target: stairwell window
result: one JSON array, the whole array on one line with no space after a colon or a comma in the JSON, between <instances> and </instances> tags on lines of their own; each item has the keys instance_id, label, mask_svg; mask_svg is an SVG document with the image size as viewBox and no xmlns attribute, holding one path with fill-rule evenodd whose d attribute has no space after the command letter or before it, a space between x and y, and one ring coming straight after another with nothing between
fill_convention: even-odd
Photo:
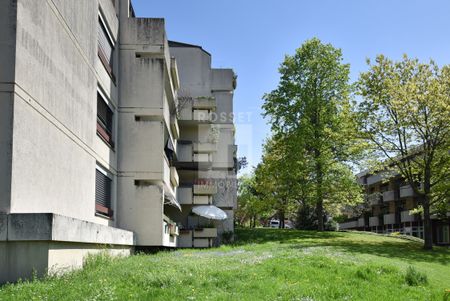
<instances>
[{"instance_id":1,"label":"stairwell window","mask_svg":"<svg viewBox=\"0 0 450 301\"><path fill-rule=\"evenodd\" d=\"M112 204L112 179L108 176L108 172L103 168L97 164L96 171L96 176L95 205L95 210L96 214L102 216L110 218L114 217L113 216L113 212L111 202Z\"/></svg>"},{"instance_id":2,"label":"stairwell window","mask_svg":"<svg viewBox=\"0 0 450 301\"><path fill-rule=\"evenodd\" d=\"M115 42L110 33L106 24L104 17L99 12L98 37L98 56L104 67L110 76L114 83L115 82L115 78L113 70L113 60L114 48Z\"/></svg>"},{"instance_id":3,"label":"stairwell window","mask_svg":"<svg viewBox=\"0 0 450 301\"><path fill-rule=\"evenodd\" d=\"M97 93L97 135L106 143L114 150L113 131L113 112L107 103L105 98L99 90Z\"/></svg>"}]
</instances>

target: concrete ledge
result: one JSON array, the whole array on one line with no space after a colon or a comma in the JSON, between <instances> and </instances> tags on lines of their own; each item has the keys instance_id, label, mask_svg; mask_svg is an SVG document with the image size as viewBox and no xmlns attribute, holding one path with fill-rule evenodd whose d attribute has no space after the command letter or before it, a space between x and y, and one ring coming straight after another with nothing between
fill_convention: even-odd
<instances>
[{"instance_id":1,"label":"concrete ledge","mask_svg":"<svg viewBox=\"0 0 450 301\"><path fill-rule=\"evenodd\" d=\"M133 246L135 243L135 237L133 232L68 217L50 213L32 213L28 214L0 214L0 241L51 241L68 242L117 245Z\"/></svg>"}]
</instances>

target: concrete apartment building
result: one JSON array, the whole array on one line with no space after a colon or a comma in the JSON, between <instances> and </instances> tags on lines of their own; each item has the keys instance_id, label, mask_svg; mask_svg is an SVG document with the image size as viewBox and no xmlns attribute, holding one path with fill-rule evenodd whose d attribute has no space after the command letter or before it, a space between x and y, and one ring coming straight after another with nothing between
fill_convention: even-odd
<instances>
[{"instance_id":1,"label":"concrete apartment building","mask_svg":"<svg viewBox=\"0 0 450 301\"><path fill-rule=\"evenodd\" d=\"M350 229L364 231L369 231L377 233L388 233L398 232L402 234L423 238L423 222L420 214L412 214L410 211L419 205L417 197L412 188L400 175L387 172L371 173L367 172L363 172L357 175L358 181L365 188L366 202L362 216L349 216L350 220L344 223L339 224L339 229L344 230ZM436 244L446 245L450 244L450 213L447 213L449 218L443 219L432 215L433 242Z\"/></svg>"},{"instance_id":2,"label":"concrete apartment building","mask_svg":"<svg viewBox=\"0 0 450 301\"><path fill-rule=\"evenodd\" d=\"M233 123L231 119L218 125L221 133L216 141L218 150L213 153L202 142L208 141L203 126L213 127L209 122L183 120L177 93L181 85L190 85L188 73L176 64L178 57L183 62L183 54L171 53L163 19L136 18L130 0L42 0L9 0L0 2L0 264L0 283L30 276L34 269L40 274L48 270L81 267L85 255L107 249L111 254L128 255L134 251L158 247L211 246L221 240L205 230L206 240L192 240L192 244L181 243L179 228L198 228L196 224L185 223L185 217L192 217L192 206L180 205L182 192L178 185L212 183L210 179L230 177L235 180ZM208 66L211 78L198 78L209 91L196 94L214 99L216 109L232 112L232 87L226 83L234 74L231 70L215 71ZM233 210L236 200L235 190L227 190L220 202L213 197L221 191L217 185L193 185L193 198L208 200L227 210L228 219L213 225L217 232L233 230ZM179 152L185 144L179 142L183 138L193 142L192 164L208 155L208 168L184 168ZM197 68L194 63L185 61L182 68ZM215 109L208 105L207 111Z\"/></svg>"},{"instance_id":3,"label":"concrete apartment building","mask_svg":"<svg viewBox=\"0 0 450 301\"><path fill-rule=\"evenodd\" d=\"M237 204L236 167L236 149L234 134L235 130L233 122L233 93L236 86L236 76L232 69L217 69L211 68L211 55L198 46L175 42L169 42L170 50L179 65L180 87L179 120L180 126L180 136L178 143L177 154L178 158L177 166L180 178L180 186L178 190L178 200L182 207L181 211L173 212L177 215L176 220L181 227L179 239L181 247L208 247L219 244L221 233L234 231L234 210ZM198 205L212 205L220 208L226 212L228 217L225 221L214 222L191 214L192 207Z\"/></svg>"}]
</instances>

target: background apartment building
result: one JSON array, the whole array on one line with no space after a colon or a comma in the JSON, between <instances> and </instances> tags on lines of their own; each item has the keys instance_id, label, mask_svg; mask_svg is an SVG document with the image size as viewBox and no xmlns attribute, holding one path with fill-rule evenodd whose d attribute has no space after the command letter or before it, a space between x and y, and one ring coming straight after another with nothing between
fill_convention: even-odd
<instances>
[{"instance_id":1,"label":"background apartment building","mask_svg":"<svg viewBox=\"0 0 450 301\"><path fill-rule=\"evenodd\" d=\"M31 275L33 268L40 273L56 268L79 267L87 253L98 252L107 248L112 254L129 255L136 249L178 246L178 226L174 221L182 209L177 199L180 180L176 166L179 141L183 128L178 124L179 108L177 92L180 85L179 71L167 40L163 19L136 18L129 0L36 1L32 0L9 0L0 2L0 255L0 283Z\"/></svg>"},{"instance_id":2,"label":"background apartment building","mask_svg":"<svg viewBox=\"0 0 450 301\"><path fill-rule=\"evenodd\" d=\"M390 234L388 233L398 232L402 234L418 237L423 239L424 235L423 222L420 214L412 214L410 211L418 207L419 202L411 186L398 174L390 172L383 172L375 173L363 172L357 175L359 183L364 186L366 203L361 216L350 216L350 221L338 225L341 230L350 229ZM432 216L433 240L434 244L450 244L450 236L449 231L450 223L450 219L441 219L436 216Z\"/></svg>"},{"instance_id":3,"label":"background apartment building","mask_svg":"<svg viewBox=\"0 0 450 301\"><path fill-rule=\"evenodd\" d=\"M180 177L180 186L178 190L178 200L182 207L181 212L177 212L176 220L180 225L180 247L207 247L220 243L220 234L234 230L234 210L237 205L236 166L236 154L237 150L234 136L235 130L233 122L233 94L236 87L236 76L232 69L219 69L211 68L211 55L199 46L176 42L169 42L171 54L175 57L180 69L180 96L179 109L180 137L178 141L177 155L177 166ZM225 211L228 217L225 221L215 221L192 214L192 208L198 205L213 205Z\"/></svg>"}]
</instances>

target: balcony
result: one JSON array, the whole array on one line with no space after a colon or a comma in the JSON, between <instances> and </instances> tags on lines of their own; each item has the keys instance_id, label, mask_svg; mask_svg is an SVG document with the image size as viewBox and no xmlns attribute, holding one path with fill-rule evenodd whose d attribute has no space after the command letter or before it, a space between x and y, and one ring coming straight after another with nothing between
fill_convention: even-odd
<instances>
[{"instance_id":1,"label":"balcony","mask_svg":"<svg viewBox=\"0 0 450 301\"><path fill-rule=\"evenodd\" d=\"M207 205L212 203L212 196L210 195L200 195L198 194L194 195L193 191L193 187L179 187L177 193L178 193L178 197L177 198L179 202L179 204L184 205Z\"/></svg>"},{"instance_id":2,"label":"balcony","mask_svg":"<svg viewBox=\"0 0 450 301\"><path fill-rule=\"evenodd\" d=\"M207 143L195 142L197 143L193 143L193 151L197 153L209 153L216 152L217 150L217 144L213 143Z\"/></svg>"},{"instance_id":3,"label":"balcony","mask_svg":"<svg viewBox=\"0 0 450 301\"><path fill-rule=\"evenodd\" d=\"M371 216L373 217L369 217L369 226L372 227L380 226L380 218L377 216Z\"/></svg>"},{"instance_id":4,"label":"balcony","mask_svg":"<svg viewBox=\"0 0 450 301\"><path fill-rule=\"evenodd\" d=\"M192 104L193 109L199 109L214 110L216 107L216 99L213 97L197 97L197 98L193 100L193 106Z\"/></svg>"},{"instance_id":5,"label":"balcony","mask_svg":"<svg viewBox=\"0 0 450 301\"><path fill-rule=\"evenodd\" d=\"M163 239L162 245L166 247L176 247L177 245L177 237L179 234L179 229L177 225L172 221L166 217L164 215L163 226L163 235L162 239Z\"/></svg>"},{"instance_id":6,"label":"balcony","mask_svg":"<svg viewBox=\"0 0 450 301\"><path fill-rule=\"evenodd\" d=\"M194 195L213 195L217 193L217 186L213 183L207 181L202 183L203 182L199 181L193 185L193 191Z\"/></svg>"},{"instance_id":7,"label":"balcony","mask_svg":"<svg viewBox=\"0 0 450 301\"><path fill-rule=\"evenodd\" d=\"M381 195L378 191L367 196L367 200L368 200L370 206L380 205L381 203Z\"/></svg>"},{"instance_id":8,"label":"balcony","mask_svg":"<svg viewBox=\"0 0 450 301\"><path fill-rule=\"evenodd\" d=\"M394 213L388 213L390 214L385 214L383 217L384 224L388 225L395 224L396 224L396 214Z\"/></svg>"},{"instance_id":9,"label":"balcony","mask_svg":"<svg viewBox=\"0 0 450 301\"><path fill-rule=\"evenodd\" d=\"M339 224L339 228L340 230L344 230L348 229L357 228L358 226L358 221L352 221L348 222L342 223Z\"/></svg>"},{"instance_id":10,"label":"balcony","mask_svg":"<svg viewBox=\"0 0 450 301\"><path fill-rule=\"evenodd\" d=\"M367 185L372 185L382 181L382 176L379 174L374 174L376 175L372 175L368 177L367 178Z\"/></svg>"},{"instance_id":11,"label":"balcony","mask_svg":"<svg viewBox=\"0 0 450 301\"><path fill-rule=\"evenodd\" d=\"M188 169L193 170L197 169L206 170L211 169L212 165L212 154L208 153L194 153L194 144L190 141L183 141L179 140L177 150L177 161L175 165L179 169ZM195 148L199 148L198 144Z\"/></svg>"},{"instance_id":12,"label":"balcony","mask_svg":"<svg viewBox=\"0 0 450 301\"><path fill-rule=\"evenodd\" d=\"M383 192L383 202L387 202L394 201L395 199L395 192L392 190L388 191Z\"/></svg>"},{"instance_id":13,"label":"balcony","mask_svg":"<svg viewBox=\"0 0 450 301\"><path fill-rule=\"evenodd\" d=\"M405 211L402 211L401 214L401 221L402 223L407 222L414 222L419 220L417 219L419 219L417 215L412 214L411 215L409 210Z\"/></svg>"},{"instance_id":14,"label":"balcony","mask_svg":"<svg viewBox=\"0 0 450 301\"><path fill-rule=\"evenodd\" d=\"M413 188L410 185L400 186L400 198L405 198L412 197L414 196L414 192Z\"/></svg>"}]
</instances>

